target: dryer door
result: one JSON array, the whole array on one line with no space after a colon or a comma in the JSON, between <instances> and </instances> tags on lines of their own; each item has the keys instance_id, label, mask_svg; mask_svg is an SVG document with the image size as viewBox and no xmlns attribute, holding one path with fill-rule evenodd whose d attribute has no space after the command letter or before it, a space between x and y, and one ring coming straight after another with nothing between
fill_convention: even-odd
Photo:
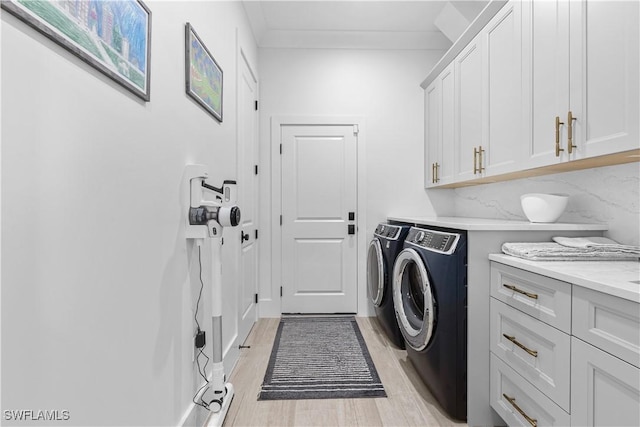
<instances>
[{"instance_id":1,"label":"dryer door","mask_svg":"<svg viewBox=\"0 0 640 427\"><path fill-rule=\"evenodd\" d=\"M413 249L404 249L397 257L393 271L393 296L396 315L400 329L408 345L416 351L420 351L426 348L430 341L434 330L436 316L435 309L436 302L425 265L417 251Z\"/></svg>"},{"instance_id":2,"label":"dryer door","mask_svg":"<svg viewBox=\"0 0 640 427\"><path fill-rule=\"evenodd\" d=\"M385 268L381 244L379 238L374 238L371 242L368 249L367 264L367 284L369 293L372 303L376 306L380 306L384 295Z\"/></svg>"}]
</instances>

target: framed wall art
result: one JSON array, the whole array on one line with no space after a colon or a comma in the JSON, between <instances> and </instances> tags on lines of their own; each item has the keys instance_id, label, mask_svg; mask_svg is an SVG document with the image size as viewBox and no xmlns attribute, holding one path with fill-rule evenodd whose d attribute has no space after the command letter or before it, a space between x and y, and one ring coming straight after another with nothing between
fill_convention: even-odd
<instances>
[{"instance_id":1,"label":"framed wall art","mask_svg":"<svg viewBox=\"0 0 640 427\"><path fill-rule=\"evenodd\" d=\"M66 49L145 101L150 101L150 72L151 12L141 0L75 0L71 1L31 0L0 0L2 8Z\"/></svg>"},{"instance_id":2,"label":"framed wall art","mask_svg":"<svg viewBox=\"0 0 640 427\"><path fill-rule=\"evenodd\" d=\"M213 57L193 28L190 23L187 23L185 32L186 44L185 66L186 84L186 92L191 97L216 119L221 123L223 116L223 71Z\"/></svg>"}]
</instances>

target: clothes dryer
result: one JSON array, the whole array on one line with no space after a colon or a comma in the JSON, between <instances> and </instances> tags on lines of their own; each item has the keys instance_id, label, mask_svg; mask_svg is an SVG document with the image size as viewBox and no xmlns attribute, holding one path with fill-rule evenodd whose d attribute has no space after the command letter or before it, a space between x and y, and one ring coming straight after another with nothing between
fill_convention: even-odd
<instances>
[{"instance_id":1,"label":"clothes dryer","mask_svg":"<svg viewBox=\"0 0 640 427\"><path fill-rule=\"evenodd\" d=\"M466 360L467 337L466 304L467 239L465 230L427 229L412 227L409 231L402 249L396 260L393 271L393 291L395 310L400 330L405 340L408 356L422 380L445 411L453 418L465 420L467 407Z\"/></svg>"},{"instance_id":2,"label":"clothes dryer","mask_svg":"<svg viewBox=\"0 0 640 427\"><path fill-rule=\"evenodd\" d=\"M403 349L405 348L404 340L397 323L394 307L391 274L396 257L403 248L404 240L411 226L394 225L382 223L377 226L372 240L369 245L367 260L367 284L369 296L375 308L376 315L380 324L391 342L396 346Z\"/></svg>"}]
</instances>

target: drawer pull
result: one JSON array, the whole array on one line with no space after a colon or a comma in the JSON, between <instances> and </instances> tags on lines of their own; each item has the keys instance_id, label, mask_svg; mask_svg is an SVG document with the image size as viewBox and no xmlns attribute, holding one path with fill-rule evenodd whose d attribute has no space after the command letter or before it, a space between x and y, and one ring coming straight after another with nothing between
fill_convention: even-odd
<instances>
[{"instance_id":1,"label":"drawer pull","mask_svg":"<svg viewBox=\"0 0 640 427\"><path fill-rule=\"evenodd\" d=\"M537 357L538 353L536 350L532 350L528 348L516 340L515 336L510 336L506 334L503 334L504 337L511 342L532 356Z\"/></svg>"},{"instance_id":2,"label":"drawer pull","mask_svg":"<svg viewBox=\"0 0 640 427\"><path fill-rule=\"evenodd\" d=\"M537 420L532 418L525 413L515 402L515 398L512 398L503 393L503 397L507 399L507 400L516 410L519 413L529 422L532 427L537 427Z\"/></svg>"},{"instance_id":3,"label":"drawer pull","mask_svg":"<svg viewBox=\"0 0 640 427\"><path fill-rule=\"evenodd\" d=\"M538 299L538 295L536 294L527 292L517 288L516 286L505 284L503 284L503 287L526 296L533 299Z\"/></svg>"}]
</instances>

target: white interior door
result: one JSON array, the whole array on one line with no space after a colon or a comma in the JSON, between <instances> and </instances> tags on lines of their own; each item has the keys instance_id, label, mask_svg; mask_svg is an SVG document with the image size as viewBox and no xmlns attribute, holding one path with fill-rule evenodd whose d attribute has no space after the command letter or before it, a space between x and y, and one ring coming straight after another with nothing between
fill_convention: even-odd
<instances>
[{"instance_id":1,"label":"white interior door","mask_svg":"<svg viewBox=\"0 0 640 427\"><path fill-rule=\"evenodd\" d=\"M238 166L239 170L238 195L238 204L241 210L241 241L240 270L241 282L238 294L239 301L238 338L239 343L243 343L256 319L256 305L258 266L257 217L258 195L258 188L257 161L258 157L257 118L256 102L258 98L256 79L245 59L241 53L239 62L238 77Z\"/></svg>"},{"instance_id":2,"label":"white interior door","mask_svg":"<svg viewBox=\"0 0 640 427\"><path fill-rule=\"evenodd\" d=\"M345 125L289 125L281 127L282 163L282 313L357 313L357 240L356 236L357 176L357 132L355 126Z\"/></svg>"}]
</instances>

